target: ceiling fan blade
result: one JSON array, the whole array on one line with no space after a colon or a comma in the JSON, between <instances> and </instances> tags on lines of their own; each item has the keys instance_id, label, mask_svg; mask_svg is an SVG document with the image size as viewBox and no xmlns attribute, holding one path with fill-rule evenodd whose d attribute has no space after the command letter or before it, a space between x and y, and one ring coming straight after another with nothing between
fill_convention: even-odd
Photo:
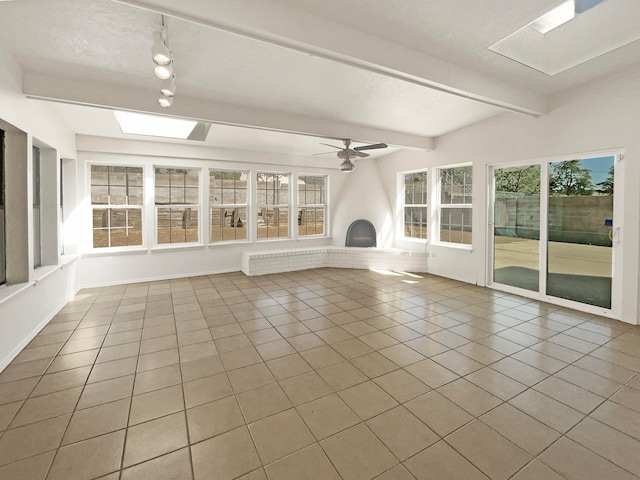
<instances>
[{"instance_id":1,"label":"ceiling fan blade","mask_svg":"<svg viewBox=\"0 0 640 480\"><path fill-rule=\"evenodd\" d=\"M357 151L375 149L387 148L388 146L387 144L383 143L377 143L379 144L374 144L361 146L353 148L353 150Z\"/></svg>"},{"instance_id":2,"label":"ceiling fan blade","mask_svg":"<svg viewBox=\"0 0 640 480\"><path fill-rule=\"evenodd\" d=\"M341 147L329 144L323 143L319 143L322 145L323 145L339 149L340 150L341 150L345 147Z\"/></svg>"},{"instance_id":3,"label":"ceiling fan blade","mask_svg":"<svg viewBox=\"0 0 640 480\"><path fill-rule=\"evenodd\" d=\"M364 158L370 156L370 154L354 150L355 155L361 158Z\"/></svg>"},{"instance_id":4,"label":"ceiling fan blade","mask_svg":"<svg viewBox=\"0 0 640 480\"><path fill-rule=\"evenodd\" d=\"M327 152L325 152L313 154L315 156L330 154L336 155L334 154L337 152L331 151Z\"/></svg>"}]
</instances>

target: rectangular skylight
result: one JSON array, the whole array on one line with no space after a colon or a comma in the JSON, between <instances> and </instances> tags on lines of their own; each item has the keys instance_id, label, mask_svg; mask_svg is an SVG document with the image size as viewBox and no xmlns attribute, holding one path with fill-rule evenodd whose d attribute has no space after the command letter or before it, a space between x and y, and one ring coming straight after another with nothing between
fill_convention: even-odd
<instances>
[{"instance_id":1,"label":"rectangular skylight","mask_svg":"<svg viewBox=\"0 0 640 480\"><path fill-rule=\"evenodd\" d=\"M114 111L115 115L120 127L121 131L126 134L130 134L170 138L181 139L188 139L198 124L199 122L191 120L187 120L161 116L144 114L124 111Z\"/></svg>"},{"instance_id":2,"label":"rectangular skylight","mask_svg":"<svg viewBox=\"0 0 640 480\"><path fill-rule=\"evenodd\" d=\"M544 34L571 20L575 17L575 5L574 0L568 0L537 19L537 20L530 24L530 26L539 32Z\"/></svg>"}]
</instances>

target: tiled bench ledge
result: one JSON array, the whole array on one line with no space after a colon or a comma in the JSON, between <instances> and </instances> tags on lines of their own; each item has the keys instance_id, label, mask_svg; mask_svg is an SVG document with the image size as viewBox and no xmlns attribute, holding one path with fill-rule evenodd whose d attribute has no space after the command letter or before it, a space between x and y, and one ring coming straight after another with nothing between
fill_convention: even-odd
<instances>
[{"instance_id":1,"label":"tiled bench ledge","mask_svg":"<svg viewBox=\"0 0 640 480\"><path fill-rule=\"evenodd\" d=\"M413 272L427 272L427 254L422 252L415 252L397 249L361 248L327 246L321 247L251 252L242 252L242 271L248 276L253 276L325 267L364 269L377 269Z\"/></svg>"}]
</instances>

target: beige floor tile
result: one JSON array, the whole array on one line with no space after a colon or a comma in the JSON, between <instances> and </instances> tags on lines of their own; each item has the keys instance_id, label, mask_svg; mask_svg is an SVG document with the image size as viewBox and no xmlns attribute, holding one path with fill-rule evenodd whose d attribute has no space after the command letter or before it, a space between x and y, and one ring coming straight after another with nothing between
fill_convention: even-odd
<instances>
[{"instance_id":1,"label":"beige floor tile","mask_svg":"<svg viewBox=\"0 0 640 480\"><path fill-rule=\"evenodd\" d=\"M415 480L415 478L405 467L401 465L397 465L386 472L376 477L375 476L376 480Z\"/></svg>"},{"instance_id":2,"label":"beige floor tile","mask_svg":"<svg viewBox=\"0 0 640 480\"><path fill-rule=\"evenodd\" d=\"M568 480L601 480L605 479L628 480L637 479L637 477L617 466L600 456L576 443L568 438L563 437L540 455L538 459Z\"/></svg>"},{"instance_id":3,"label":"beige floor tile","mask_svg":"<svg viewBox=\"0 0 640 480\"><path fill-rule=\"evenodd\" d=\"M481 421L531 455L537 455L559 438L560 434L556 431L536 420L532 417L522 412L509 404L503 404L492 410L480 418Z\"/></svg>"},{"instance_id":4,"label":"beige floor tile","mask_svg":"<svg viewBox=\"0 0 640 480\"><path fill-rule=\"evenodd\" d=\"M289 338L288 342L297 352L302 352L327 345L324 341L314 333L305 334Z\"/></svg>"},{"instance_id":5,"label":"beige floor tile","mask_svg":"<svg viewBox=\"0 0 640 480\"><path fill-rule=\"evenodd\" d=\"M133 395L138 395L167 387L181 384L182 380L180 366L178 365L172 365L170 366L144 372L137 374L135 378Z\"/></svg>"},{"instance_id":6,"label":"beige floor tile","mask_svg":"<svg viewBox=\"0 0 640 480\"><path fill-rule=\"evenodd\" d=\"M505 480L509 478L533 458L515 445L479 421L473 421L450 435L445 440L489 477L498 480Z\"/></svg>"},{"instance_id":7,"label":"beige floor tile","mask_svg":"<svg viewBox=\"0 0 640 480\"><path fill-rule=\"evenodd\" d=\"M212 438L191 447L195 480L207 480L211 479L230 480L261 467L260 459L257 453L247 427L239 428Z\"/></svg>"},{"instance_id":8,"label":"beige floor tile","mask_svg":"<svg viewBox=\"0 0 640 480\"><path fill-rule=\"evenodd\" d=\"M317 370L317 372L334 391L339 391L365 381L369 379L350 363L343 361L343 362L331 365Z\"/></svg>"},{"instance_id":9,"label":"beige floor tile","mask_svg":"<svg viewBox=\"0 0 640 480\"><path fill-rule=\"evenodd\" d=\"M17 401L17 402L0 405L0 432L4 431L9 425L12 421L14 417L24 403L24 401Z\"/></svg>"},{"instance_id":10,"label":"beige floor tile","mask_svg":"<svg viewBox=\"0 0 640 480\"><path fill-rule=\"evenodd\" d=\"M128 430L124 454L123 466L128 467L187 446L188 442L185 414L182 412L157 419L131 427Z\"/></svg>"},{"instance_id":11,"label":"beige floor tile","mask_svg":"<svg viewBox=\"0 0 640 480\"><path fill-rule=\"evenodd\" d=\"M359 357L353 358L350 362L366 375L370 378L374 378L380 376L398 369L399 367L385 357L376 352L373 352Z\"/></svg>"},{"instance_id":12,"label":"beige floor tile","mask_svg":"<svg viewBox=\"0 0 640 480\"><path fill-rule=\"evenodd\" d=\"M126 469L122 473L122 480L174 480L183 479L187 480L192 478L190 454L187 448L162 456Z\"/></svg>"},{"instance_id":13,"label":"beige floor tile","mask_svg":"<svg viewBox=\"0 0 640 480\"><path fill-rule=\"evenodd\" d=\"M448 351L430 358L434 361L457 374L463 376L483 368L483 364L475 361L458 352L453 350Z\"/></svg>"},{"instance_id":14,"label":"beige floor tile","mask_svg":"<svg viewBox=\"0 0 640 480\"><path fill-rule=\"evenodd\" d=\"M433 391L406 403L405 406L424 423L439 435L443 437L454 431L472 420L473 416L437 392Z\"/></svg>"},{"instance_id":15,"label":"beige floor tile","mask_svg":"<svg viewBox=\"0 0 640 480\"><path fill-rule=\"evenodd\" d=\"M520 345L503 338L499 337L495 335L490 336L481 338L476 341L479 344L494 350L504 355L511 355L525 348Z\"/></svg>"},{"instance_id":16,"label":"beige floor tile","mask_svg":"<svg viewBox=\"0 0 640 480\"><path fill-rule=\"evenodd\" d=\"M314 478L332 480L340 480L340 477L322 449L319 445L315 444L265 467L270 480L287 480L295 478L300 479L310 479Z\"/></svg>"},{"instance_id":17,"label":"beige floor tile","mask_svg":"<svg viewBox=\"0 0 640 480\"><path fill-rule=\"evenodd\" d=\"M526 386L490 368L486 367L464 377L469 381L490 393L505 401L517 395L527 389Z\"/></svg>"},{"instance_id":18,"label":"beige floor tile","mask_svg":"<svg viewBox=\"0 0 640 480\"><path fill-rule=\"evenodd\" d=\"M429 359L425 359L417 363L408 366L404 369L431 388L436 388L456 380L460 377L459 376L435 362Z\"/></svg>"},{"instance_id":19,"label":"beige floor tile","mask_svg":"<svg viewBox=\"0 0 640 480\"><path fill-rule=\"evenodd\" d=\"M382 387L385 391L399 402L404 403L425 393L432 389L404 370L397 370L374 379L375 383Z\"/></svg>"},{"instance_id":20,"label":"beige floor tile","mask_svg":"<svg viewBox=\"0 0 640 480\"><path fill-rule=\"evenodd\" d=\"M253 347L246 348L230 352L220 354L220 357L224 366L227 371L233 370L262 362L262 359L257 350Z\"/></svg>"},{"instance_id":21,"label":"beige floor tile","mask_svg":"<svg viewBox=\"0 0 640 480\"><path fill-rule=\"evenodd\" d=\"M62 371L81 367L93 364L95 361L99 351L100 350L96 349L94 350L90 350L64 355L60 355L55 358L47 370L47 373L54 373Z\"/></svg>"},{"instance_id":22,"label":"beige floor tile","mask_svg":"<svg viewBox=\"0 0 640 480\"><path fill-rule=\"evenodd\" d=\"M263 419L249 425L250 431L263 464L269 464L313 443L315 440L311 432L295 409L290 409ZM279 432L275 436L274 432Z\"/></svg>"},{"instance_id":23,"label":"beige floor tile","mask_svg":"<svg viewBox=\"0 0 640 480\"><path fill-rule=\"evenodd\" d=\"M98 477L119 470L125 438L125 431L121 430L60 448L56 455L47 479L54 480L79 480Z\"/></svg>"},{"instance_id":24,"label":"beige floor tile","mask_svg":"<svg viewBox=\"0 0 640 480\"><path fill-rule=\"evenodd\" d=\"M58 353L64 342L60 342L52 344L36 347L28 347L24 349L13 359L12 363L15 365L21 363L44 359L51 359Z\"/></svg>"},{"instance_id":25,"label":"beige floor tile","mask_svg":"<svg viewBox=\"0 0 640 480\"><path fill-rule=\"evenodd\" d=\"M173 413L184 410L185 406L185 401L183 395L183 388L181 384L138 395L132 398L129 424L133 425L164 416Z\"/></svg>"},{"instance_id":26,"label":"beige floor tile","mask_svg":"<svg viewBox=\"0 0 640 480\"><path fill-rule=\"evenodd\" d=\"M399 343L399 341L392 337L381 331L377 331L359 336L359 340L360 340L372 348L376 349L376 350L395 345Z\"/></svg>"},{"instance_id":27,"label":"beige floor tile","mask_svg":"<svg viewBox=\"0 0 640 480\"><path fill-rule=\"evenodd\" d=\"M616 382L624 384L628 381L635 375L634 371L622 367L591 356L584 356L573 365L575 366L593 373L607 378Z\"/></svg>"},{"instance_id":28,"label":"beige floor tile","mask_svg":"<svg viewBox=\"0 0 640 480\"><path fill-rule=\"evenodd\" d=\"M4 480L23 480L27 479L34 480L44 480L55 455L56 451L51 451L28 458L5 466L0 468L0 477Z\"/></svg>"},{"instance_id":29,"label":"beige floor tile","mask_svg":"<svg viewBox=\"0 0 640 480\"><path fill-rule=\"evenodd\" d=\"M177 339L177 335L172 334L170 335L160 336L142 340L140 350L140 354L143 355L169 349L174 349L178 347Z\"/></svg>"},{"instance_id":30,"label":"beige floor tile","mask_svg":"<svg viewBox=\"0 0 640 480\"><path fill-rule=\"evenodd\" d=\"M585 416L577 411L545 395L534 390L530 389L517 396L509 401L511 405L530 415L546 425L562 433L565 433Z\"/></svg>"},{"instance_id":31,"label":"beige floor tile","mask_svg":"<svg viewBox=\"0 0 640 480\"><path fill-rule=\"evenodd\" d=\"M414 364L424 359L425 357L416 351L402 344L398 344L378 350L380 353L396 364L401 367L405 367L409 365Z\"/></svg>"},{"instance_id":32,"label":"beige floor tile","mask_svg":"<svg viewBox=\"0 0 640 480\"><path fill-rule=\"evenodd\" d=\"M267 361L266 364L273 375L278 381L311 371L312 369L304 359L303 357L296 353L293 354Z\"/></svg>"},{"instance_id":33,"label":"beige floor tile","mask_svg":"<svg viewBox=\"0 0 640 480\"><path fill-rule=\"evenodd\" d=\"M270 383L270 384L237 394L236 398L248 423L250 423L291 408L293 405L284 392L278 383Z\"/></svg>"},{"instance_id":34,"label":"beige floor tile","mask_svg":"<svg viewBox=\"0 0 640 480\"><path fill-rule=\"evenodd\" d=\"M262 358L262 359L266 361L282 357L296 353L296 350L285 340L277 340L275 341L266 343L256 346L256 349Z\"/></svg>"},{"instance_id":35,"label":"beige floor tile","mask_svg":"<svg viewBox=\"0 0 640 480\"><path fill-rule=\"evenodd\" d=\"M440 441L406 461L405 464L409 471L414 475L417 480L429 480L433 479L444 480L487 480L488 478L481 472L447 444L444 441Z\"/></svg>"},{"instance_id":36,"label":"beige floor tile","mask_svg":"<svg viewBox=\"0 0 640 480\"><path fill-rule=\"evenodd\" d=\"M454 349L458 352L484 365L488 365L504 358L504 355L483 345L473 342Z\"/></svg>"},{"instance_id":37,"label":"beige floor tile","mask_svg":"<svg viewBox=\"0 0 640 480\"><path fill-rule=\"evenodd\" d=\"M373 432L397 458L403 461L405 460L439 440L439 436L430 429L408 410L401 406L399 406L367 421L366 424Z\"/></svg>"},{"instance_id":38,"label":"beige floor tile","mask_svg":"<svg viewBox=\"0 0 640 480\"><path fill-rule=\"evenodd\" d=\"M298 376L289 378L280 382L282 388L293 404L297 406L327 395L333 392L332 388L315 372L309 372Z\"/></svg>"},{"instance_id":39,"label":"beige floor tile","mask_svg":"<svg viewBox=\"0 0 640 480\"><path fill-rule=\"evenodd\" d=\"M95 363L103 363L129 357L134 357L138 355L140 348L140 342L133 342L124 344L101 348Z\"/></svg>"},{"instance_id":40,"label":"beige floor tile","mask_svg":"<svg viewBox=\"0 0 640 480\"><path fill-rule=\"evenodd\" d=\"M124 344L132 342L140 342L142 338L142 328L133 330L115 333L110 333L106 336L102 346L107 347Z\"/></svg>"},{"instance_id":41,"label":"beige floor tile","mask_svg":"<svg viewBox=\"0 0 640 480\"><path fill-rule=\"evenodd\" d=\"M87 381L89 384L117 378L133 374L137 371L136 370L138 359L133 357L123 359L96 365L91 369L91 373Z\"/></svg>"},{"instance_id":42,"label":"beige floor tile","mask_svg":"<svg viewBox=\"0 0 640 480\"><path fill-rule=\"evenodd\" d=\"M547 341L543 341L531 347L531 349L537 351L553 358L555 358L566 363L572 363L578 360L584 356L584 354L558 344Z\"/></svg>"},{"instance_id":43,"label":"beige floor tile","mask_svg":"<svg viewBox=\"0 0 640 480\"><path fill-rule=\"evenodd\" d=\"M269 328L261 330L252 332L246 334L250 340L253 345L257 345L283 339L283 338L275 328Z\"/></svg>"},{"instance_id":44,"label":"beige floor tile","mask_svg":"<svg viewBox=\"0 0 640 480\"><path fill-rule=\"evenodd\" d=\"M152 353L141 355L138 358L137 372L142 372L175 364L179 363L178 348L173 348Z\"/></svg>"},{"instance_id":45,"label":"beige floor tile","mask_svg":"<svg viewBox=\"0 0 640 480\"><path fill-rule=\"evenodd\" d=\"M590 418L586 418L567 434L568 437L592 451L630 472L640 477L640 441L630 437L596 420Z\"/></svg>"},{"instance_id":46,"label":"beige floor tile","mask_svg":"<svg viewBox=\"0 0 640 480\"><path fill-rule=\"evenodd\" d=\"M233 389L236 394L266 385L275 381L275 379L267 367L264 363L257 363L259 364L252 365L234 370L229 372L228 375L229 380Z\"/></svg>"},{"instance_id":47,"label":"beige floor tile","mask_svg":"<svg viewBox=\"0 0 640 480\"><path fill-rule=\"evenodd\" d=\"M481 415L494 408L503 402L499 398L483 390L465 379L459 379L438 389L438 392L456 404L476 417Z\"/></svg>"},{"instance_id":48,"label":"beige floor tile","mask_svg":"<svg viewBox=\"0 0 640 480\"><path fill-rule=\"evenodd\" d=\"M533 460L512 478L515 480L563 480L566 478L561 476L545 465L537 460Z\"/></svg>"},{"instance_id":49,"label":"beige floor tile","mask_svg":"<svg viewBox=\"0 0 640 480\"><path fill-rule=\"evenodd\" d=\"M511 357L507 357L489 366L491 368L519 382L528 386L532 386L548 377L547 373L530 366Z\"/></svg>"},{"instance_id":50,"label":"beige floor tile","mask_svg":"<svg viewBox=\"0 0 640 480\"><path fill-rule=\"evenodd\" d=\"M182 361L181 360L180 367L182 374L182 381L186 382L194 380L224 372L224 367L219 357L220 356L207 356L196 360Z\"/></svg>"},{"instance_id":51,"label":"beige floor tile","mask_svg":"<svg viewBox=\"0 0 640 480\"><path fill-rule=\"evenodd\" d=\"M306 361L315 369L317 369L338 363L343 362L344 358L331 347L327 345L317 347L301 352L301 354Z\"/></svg>"},{"instance_id":52,"label":"beige floor tile","mask_svg":"<svg viewBox=\"0 0 640 480\"><path fill-rule=\"evenodd\" d=\"M252 346L251 341L247 335L243 334L239 334L228 337L224 337L215 341L215 346L219 353L224 353Z\"/></svg>"},{"instance_id":53,"label":"beige floor tile","mask_svg":"<svg viewBox=\"0 0 640 480\"><path fill-rule=\"evenodd\" d=\"M632 410L611 401L607 401L595 410L591 415L595 419L616 429L640 441L640 412Z\"/></svg>"},{"instance_id":54,"label":"beige floor tile","mask_svg":"<svg viewBox=\"0 0 640 480\"><path fill-rule=\"evenodd\" d=\"M339 392L340 396L349 406L362 420L366 420L374 416L391 409L398 405L398 402L395 400L373 381L368 381L346 389Z\"/></svg>"},{"instance_id":55,"label":"beige floor tile","mask_svg":"<svg viewBox=\"0 0 640 480\"><path fill-rule=\"evenodd\" d=\"M245 424L242 413L234 396L230 396L225 398L196 407L187 411L187 415L189 432L191 442L195 443L231 430L241 426Z\"/></svg>"},{"instance_id":56,"label":"beige floor tile","mask_svg":"<svg viewBox=\"0 0 640 480\"><path fill-rule=\"evenodd\" d=\"M229 381L225 373L215 375L206 377L196 380L188 382L183 384L185 404L188 409L216 400L220 399L233 394Z\"/></svg>"},{"instance_id":57,"label":"beige floor tile","mask_svg":"<svg viewBox=\"0 0 640 480\"><path fill-rule=\"evenodd\" d=\"M33 377L31 378L23 379L4 383L0 383L0 405L27 399L38 382L41 381L41 377Z\"/></svg>"},{"instance_id":58,"label":"beige floor tile","mask_svg":"<svg viewBox=\"0 0 640 480\"><path fill-rule=\"evenodd\" d=\"M609 399L617 403L635 411L640 413L640 390L632 388L625 386L615 393L615 394Z\"/></svg>"},{"instance_id":59,"label":"beige floor tile","mask_svg":"<svg viewBox=\"0 0 640 480\"><path fill-rule=\"evenodd\" d=\"M467 343L469 343L469 339L457 334L447 330L441 330L430 335L430 338L452 349L457 348Z\"/></svg>"},{"instance_id":60,"label":"beige floor tile","mask_svg":"<svg viewBox=\"0 0 640 480\"><path fill-rule=\"evenodd\" d=\"M570 364L564 369L556 373L555 376L604 397L608 397L619 389L622 385L614 381Z\"/></svg>"},{"instance_id":61,"label":"beige floor tile","mask_svg":"<svg viewBox=\"0 0 640 480\"><path fill-rule=\"evenodd\" d=\"M67 389L84 385L88 378L91 369L90 365L76 369L68 370L52 374L48 374L43 376L38 383L31 396L36 396L43 395L60 391Z\"/></svg>"},{"instance_id":62,"label":"beige floor tile","mask_svg":"<svg viewBox=\"0 0 640 480\"><path fill-rule=\"evenodd\" d=\"M13 428L55 417L64 414L73 412L79 397L82 392L82 387L75 387L75 388L28 399L24 404L11 423L11 428Z\"/></svg>"},{"instance_id":63,"label":"beige floor tile","mask_svg":"<svg viewBox=\"0 0 640 480\"><path fill-rule=\"evenodd\" d=\"M30 457L57 448L72 415L68 414L6 431L0 438L0 466Z\"/></svg>"},{"instance_id":64,"label":"beige floor tile","mask_svg":"<svg viewBox=\"0 0 640 480\"><path fill-rule=\"evenodd\" d=\"M353 359L372 352L374 351L373 349L355 337L350 339L335 343L332 345L335 350L346 359Z\"/></svg>"},{"instance_id":65,"label":"beige floor tile","mask_svg":"<svg viewBox=\"0 0 640 480\"><path fill-rule=\"evenodd\" d=\"M511 357L513 358L547 373L552 374L557 372L568 365L566 363L529 348L516 353Z\"/></svg>"},{"instance_id":66,"label":"beige floor tile","mask_svg":"<svg viewBox=\"0 0 640 480\"><path fill-rule=\"evenodd\" d=\"M444 345L433 340L427 337L420 337L410 341L406 342L405 341L405 345L416 351L426 357L430 358L436 355L440 354L449 350L449 348Z\"/></svg>"},{"instance_id":67,"label":"beige floor tile","mask_svg":"<svg viewBox=\"0 0 640 480\"><path fill-rule=\"evenodd\" d=\"M551 397L581 412L586 414L590 412L603 402L605 399L589 391L553 376L546 379L533 387L534 389Z\"/></svg>"},{"instance_id":68,"label":"beige floor tile","mask_svg":"<svg viewBox=\"0 0 640 480\"><path fill-rule=\"evenodd\" d=\"M321 440L327 437L359 423L360 419L348 406L342 399L335 394L333 394L302 405L297 408L299 413L316 438L316 439Z\"/></svg>"},{"instance_id":69,"label":"beige floor tile","mask_svg":"<svg viewBox=\"0 0 640 480\"><path fill-rule=\"evenodd\" d=\"M398 462L395 458L379 439L364 425L360 424L326 439L321 442L321 446L343 479L348 480L370 479L394 466Z\"/></svg>"},{"instance_id":70,"label":"beige floor tile","mask_svg":"<svg viewBox=\"0 0 640 480\"><path fill-rule=\"evenodd\" d=\"M88 385L84 388L76 409L82 409L122 399L130 397L133 390L134 376L130 375Z\"/></svg>"},{"instance_id":71,"label":"beige floor tile","mask_svg":"<svg viewBox=\"0 0 640 480\"><path fill-rule=\"evenodd\" d=\"M72 417L62 441L60 445L66 445L78 442L122 429L126 428L129 413L130 401L129 398L81 410L76 411Z\"/></svg>"}]
</instances>

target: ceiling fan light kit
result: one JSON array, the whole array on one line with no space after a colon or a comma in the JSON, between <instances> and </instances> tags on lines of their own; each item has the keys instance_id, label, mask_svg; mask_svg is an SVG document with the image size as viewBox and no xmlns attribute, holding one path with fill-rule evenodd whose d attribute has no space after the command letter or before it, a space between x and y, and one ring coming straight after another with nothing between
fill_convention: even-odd
<instances>
[{"instance_id":1,"label":"ceiling fan light kit","mask_svg":"<svg viewBox=\"0 0 640 480\"><path fill-rule=\"evenodd\" d=\"M152 58L155 65L153 71L155 76L162 81L160 91L161 96L158 99L159 105L164 108L168 108L172 105L175 94L175 77L173 63L173 55L168 46L168 29L165 23L165 16L161 15L161 26L160 30L153 33Z\"/></svg>"},{"instance_id":2,"label":"ceiling fan light kit","mask_svg":"<svg viewBox=\"0 0 640 480\"><path fill-rule=\"evenodd\" d=\"M384 143L380 143L360 146L358 147L350 148L351 143L351 139L343 139L344 148L329 144L321 143L321 145L325 145L339 150L337 153L337 157L343 160L339 168L341 172L350 172L356 167L351 161L351 159L356 157L365 158L371 155L362 151L365 150L388 148L388 145ZM315 155L323 155L327 153L334 153L332 152L325 152Z\"/></svg>"}]
</instances>

